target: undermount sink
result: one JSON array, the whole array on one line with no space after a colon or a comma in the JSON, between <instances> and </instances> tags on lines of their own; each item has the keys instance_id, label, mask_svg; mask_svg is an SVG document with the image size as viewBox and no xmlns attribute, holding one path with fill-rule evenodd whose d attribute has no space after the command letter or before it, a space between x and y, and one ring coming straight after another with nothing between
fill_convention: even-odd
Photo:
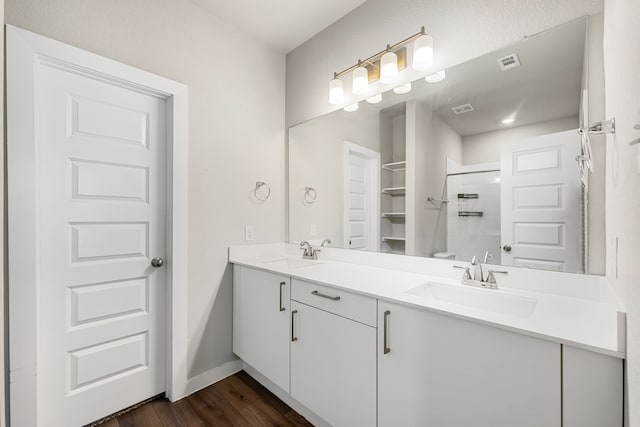
<instances>
[{"instance_id":1,"label":"undermount sink","mask_svg":"<svg viewBox=\"0 0 640 427\"><path fill-rule=\"evenodd\" d=\"M321 265L322 263L315 260L311 260L295 258L284 258L280 259L265 261L261 262L275 268L296 269Z\"/></svg>"},{"instance_id":2,"label":"undermount sink","mask_svg":"<svg viewBox=\"0 0 640 427\"><path fill-rule=\"evenodd\" d=\"M537 299L522 296L505 294L497 290L474 288L463 285L451 285L434 282L427 282L409 290L406 293L443 302L462 306L483 311L503 314L521 317L528 317L532 315L536 307L537 303Z\"/></svg>"}]
</instances>

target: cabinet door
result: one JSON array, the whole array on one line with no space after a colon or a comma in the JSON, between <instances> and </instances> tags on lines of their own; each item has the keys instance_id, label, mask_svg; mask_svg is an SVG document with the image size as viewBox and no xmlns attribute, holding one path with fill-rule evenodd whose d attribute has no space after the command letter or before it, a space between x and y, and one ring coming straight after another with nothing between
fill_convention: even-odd
<instances>
[{"instance_id":1,"label":"cabinet door","mask_svg":"<svg viewBox=\"0 0 640 427\"><path fill-rule=\"evenodd\" d=\"M618 427L623 425L623 360L566 345L564 345L562 354L563 371L563 427L598 427L607 426Z\"/></svg>"},{"instance_id":2,"label":"cabinet door","mask_svg":"<svg viewBox=\"0 0 640 427\"><path fill-rule=\"evenodd\" d=\"M560 345L468 321L415 308L379 301L378 326L378 427L402 426L407 427L439 426L456 427L549 427L560 426L561 414ZM383 352L386 343L388 352Z\"/></svg>"},{"instance_id":3,"label":"cabinet door","mask_svg":"<svg viewBox=\"0 0 640 427\"><path fill-rule=\"evenodd\" d=\"M233 290L233 351L247 363L285 391L289 392L289 326L290 304L290 278L273 274L250 268L234 265Z\"/></svg>"},{"instance_id":4,"label":"cabinet door","mask_svg":"<svg viewBox=\"0 0 640 427\"><path fill-rule=\"evenodd\" d=\"M334 427L374 427L376 423L376 329L372 327L293 301L291 305L293 318L292 325L291 361L291 395L301 403Z\"/></svg>"}]
</instances>

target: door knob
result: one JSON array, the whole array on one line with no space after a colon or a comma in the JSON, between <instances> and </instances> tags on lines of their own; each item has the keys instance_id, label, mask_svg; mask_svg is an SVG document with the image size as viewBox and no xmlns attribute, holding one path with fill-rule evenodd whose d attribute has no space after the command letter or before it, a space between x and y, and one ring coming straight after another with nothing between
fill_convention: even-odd
<instances>
[{"instance_id":1,"label":"door knob","mask_svg":"<svg viewBox=\"0 0 640 427\"><path fill-rule=\"evenodd\" d=\"M501 248L506 252L511 252L512 248L510 245L505 245Z\"/></svg>"},{"instance_id":2,"label":"door knob","mask_svg":"<svg viewBox=\"0 0 640 427\"><path fill-rule=\"evenodd\" d=\"M151 261L151 265L154 267L158 268L163 266L164 265L164 261L163 258L159 257L154 257Z\"/></svg>"}]
</instances>

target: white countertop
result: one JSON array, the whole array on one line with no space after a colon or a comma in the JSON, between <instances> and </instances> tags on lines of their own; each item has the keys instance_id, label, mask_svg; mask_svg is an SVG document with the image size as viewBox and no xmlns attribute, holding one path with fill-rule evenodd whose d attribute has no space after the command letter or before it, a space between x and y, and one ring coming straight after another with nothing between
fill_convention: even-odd
<instances>
[{"instance_id":1,"label":"white countertop","mask_svg":"<svg viewBox=\"0 0 640 427\"><path fill-rule=\"evenodd\" d=\"M362 253L351 255L352 251L337 249L324 250L315 265L288 269L281 263L268 262L285 258L302 259L296 246L284 244L267 245L235 246L230 248L229 262L238 264L346 290L376 298L417 307L560 343L582 348L618 358L625 358L625 315L619 303L609 293L603 278L591 276L580 276L519 269L500 268L510 271L509 280L497 275L500 289L495 290L470 287L460 284L461 271L453 271L450 261L401 257L384 254ZM434 282L454 287L470 288L471 298L474 292L489 293L493 295L537 300L532 314L520 316L487 311L466 305L461 305L434 298L430 295L420 296L406 292L428 282ZM518 275L529 278L520 282L533 282L525 286L518 286ZM583 283L585 292L576 291L577 283ZM558 281L555 287L549 288L554 278ZM541 282L540 289L536 289L535 282Z\"/></svg>"}]
</instances>

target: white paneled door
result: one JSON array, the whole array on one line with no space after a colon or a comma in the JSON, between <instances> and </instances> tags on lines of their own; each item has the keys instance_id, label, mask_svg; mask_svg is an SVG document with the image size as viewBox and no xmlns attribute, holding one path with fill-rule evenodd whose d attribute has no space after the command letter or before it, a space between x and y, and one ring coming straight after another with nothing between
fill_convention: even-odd
<instances>
[{"instance_id":1,"label":"white paneled door","mask_svg":"<svg viewBox=\"0 0 640 427\"><path fill-rule=\"evenodd\" d=\"M40 58L33 87L35 103L35 135L38 155L35 160L37 217L35 221L37 257L31 261L36 264L37 392L37 424L43 426L81 426L165 391L165 316L166 258L167 101L123 82L80 70L51 58ZM16 427L20 427L23 414L15 413ZM9 73L9 86L18 76Z\"/></svg>"},{"instance_id":2,"label":"white paneled door","mask_svg":"<svg viewBox=\"0 0 640 427\"><path fill-rule=\"evenodd\" d=\"M380 187L379 182L380 154L367 148L345 141L344 150L344 247L349 249L370 250L377 250L379 243L379 195Z\"/></svg>"},{"instance_id":3,"label":"white paneled door","mask_svg":"<svg viewBox=\"0 0 640 427\"><path fill-rule=\"evenodd\" d=\"M532 138L502 145L501 160L501 226L502 264L567 272L584 272L581 260L583 238L582 233L582 185L575 157L580 153L580 137L576 129Z\"/></svg>"}]
</instances>

